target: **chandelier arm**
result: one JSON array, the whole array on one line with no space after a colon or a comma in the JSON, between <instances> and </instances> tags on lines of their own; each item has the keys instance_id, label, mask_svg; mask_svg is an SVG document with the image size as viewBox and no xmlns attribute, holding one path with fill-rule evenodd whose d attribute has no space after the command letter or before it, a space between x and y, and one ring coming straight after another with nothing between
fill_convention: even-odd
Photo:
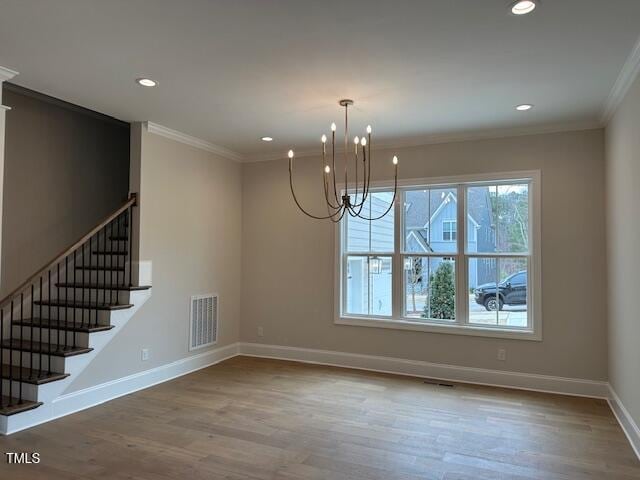
<instances>
[{"instance_id":1,"label":"chandelier arm","mask_svg":"<svg viewBox=\"0 0 640 480\"><path fill-rule=\"evenodd\" d=\"M367 167L366 150L363 145L363 186L362 198L361 202L352 204L355 207L362 207L366 201L368 194L368 187L366 181L367 180L366 175ZM369 161L370 163L370 158Z\"/></svg>"},{"instance_id":2,"label":"chandelier arm","mask_svg":"<svg viewBox=\"0 0 640 480\"><path fill-rule=\"evenodd\" d=\"M292 160L290 157L289 162L289 168L290 188L293 198L296 204L300 210L306 215L311 218L319 220L329 219L335 216L341 211L339 209L336 213L325 216L318 216L308 213L301 205L298 200L294 190L292 176Z\"/></svg>"},{"instance_id":3,"label":"chandelier arm","mask_svg":"<svg viewBox=\"0 0 640 480\"><path fill-rule=\"evenodd\" d=\"M362 209L362 207L361 206L357 213L356 210L353 206L348 206L349 212L352 217L359 217L361 218L359 214Z\"/></svg>"},{"instance_id":4,"label":"chandelier arm","mask_svg":"<svg viewBox=\"0 0 640 480\"><path fill-rule=\"evenodd\" d=\"M329 190L327 178L327 173L324 169L326 165L326 146L323 141L322 150L322 160L321 158L322 166L322 177L324 190L325 200L327 204L327 209L329 213L329 206L335 210L341 208L338 201L335 205L330 201L328 190Z\"/></svg>"},{"instance_id":5,"label":"chandelier arm","mask_svg":"<svg viewBox=\"0 0 640 480\"><path fill-rule=\"evenodd\" d=\"M335 183L335 152L332 156L333 159L332 164L333 171L328 172L324 169L328 167L327 162L327 151L326 138L323 134L322 139L322 170L323 168L322 180L324 184L324 197L327 202L331 207L335 209L339 209L342 205L339 200L336 192ZM333 195L336 201L334 205L329 198L329 187L327 179L327 176L330 172L333 176ZM331 141L333 151L335 150L333 146L333 137Z\"/></svg>"},{"instance_id":6,"label":"chandelier arm","mask_svg":"<svg viewBox=\"0 0 640 480\"><path fill-rule=\"evenodd\" d=\"M332 169L333 187L333 191L334 195L337 205L342 205L342 203L338 196L337 189L336 179L335 156L335 130L332 130Z\"/></svg>"},{"instance_id":7,"label":"chandelier arm","mask_svg":"<svg viewBox=\"0 0 640 480\"><path fill-rule=\"evenodd\" d=\"M345 215L346 209L347 208L343 209L341 214L338 218L332 217L329 220L335 224L339 223Z\"/></svg>"},{"instance_id":8,"label":"chandelier arm","mask_svg":"<svg viewBox=\"0 0 640 480\"><path fill-rule=\"evenodd\" d=\"M385 212L380 215L376 217L371 218L365 217L361 215L358 215L358 217L368 221L373 221L378 220L382 218L388 214L393 207L395 203L397 195L397 164L396 166L394 180L394 191L392 200L389 205L389 206Z\"/></svg>"},{"instance_id":9,"label":"chandelier arm","mask_svg":"<svg viewBox=\"0 0 640 480\"><path fill-rule=\"evenodd\" d=\"M358 159L357 150L357 146L356 144L355 151L355 183L354 196L356 200L358 197Z\"/></svg>"},{"instance_id":10,"label":"chandelier arm","mask_svg":"<svg viewBox=\"0 0 640 480\"><path fill-rule=\"evenodd\" d=\"M335 210L341 209L341 205L339 203L335 205L334 205L329 197L329 187L326 174L324 174L323 177L324 190L325 198L327 204L328 210L330 206L332 208Z\"/></svg>"}]
</instances>

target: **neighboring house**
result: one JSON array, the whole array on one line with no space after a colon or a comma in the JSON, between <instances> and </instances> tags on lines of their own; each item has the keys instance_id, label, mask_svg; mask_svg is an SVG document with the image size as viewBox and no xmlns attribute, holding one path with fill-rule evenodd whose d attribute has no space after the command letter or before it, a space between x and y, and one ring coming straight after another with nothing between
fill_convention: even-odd
<instances>
[{"instance_id":1,"label":"neighboring house","mask_svg":"<svg viewBox=\"0 0 640 480\"><path fill-rule=\"evenodd\" d=\"M405 228L406 236L405 250L409 252L422 253L432 252L452 253L456 251L458 230L457 225L457 194L449 189L432 189L407 192L405 206ZM492 225L489 189L469 189L468 194L474 198L469 198L466 229L468 233L468 242L466 248L467 252L495 252L495 233ZM488 260L472 260L469 269L469 286L472 288L480 284L492 281L495 277L495 263ZM431 261L431 271L435 270L441 261L436 258Z\"/></svg>"},{"instance_id":2,"label":"neighboring house","mask_svg":"<svg viewBox=\"0 0 640 480\"><path fill-rule=\"evenodd\" d=\"M373 222L351 217L346 219L348 229L347 250L354 255L347 258L348 284L347 312L351 313L385 315L391 315L391 257L382 254L393 252L393 210L385 217ZM458 233L456 213L457 195L451 189L411 190L405 195L405 252L420 254L430 252L442 252L444 257L449 253L455 252ZM492 225L489 190L470 189L468 193L476 198L470 198L466 229L469 233L468 252L495 252L495 234ZM473 288L496 278L495 263L490 260L472 259L469 266L469 286ZM372 195L370 211L364 213L370 217L377 216L384 212L392 199L392 193L385 192ZM377 273L371 273L371 281L367 282L367 257L354 254L380 251ZM442 259L432 258L429 270L435 271ZM367 306L370 297L370 312Z\"/></svg>"}]
</instances>

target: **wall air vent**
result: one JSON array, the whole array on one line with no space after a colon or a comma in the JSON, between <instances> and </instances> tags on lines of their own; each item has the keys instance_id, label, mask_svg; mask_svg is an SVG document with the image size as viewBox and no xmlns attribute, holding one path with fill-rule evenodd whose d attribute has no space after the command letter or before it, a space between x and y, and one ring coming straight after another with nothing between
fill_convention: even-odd
<instances>
[{"instance_id":1,"label":"wall air vent","mask_svg":"<svg viewBox=\"0 0 640 480\"><path fill-rule=\"evenodd\" d=\"M219 302L217 294L209 294L207 295L197 295L191 297L189 350L194 350L215 344L217 342Z\"/></svg>"}]
</instances>

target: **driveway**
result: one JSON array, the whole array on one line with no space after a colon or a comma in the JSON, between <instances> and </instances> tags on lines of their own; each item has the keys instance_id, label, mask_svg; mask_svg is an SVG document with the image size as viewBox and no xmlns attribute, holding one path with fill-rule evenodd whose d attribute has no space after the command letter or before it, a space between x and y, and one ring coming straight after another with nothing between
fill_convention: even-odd
<instances>
[{"instance_id":1,"label":"driveway","mask_svg":"<svg viewBox=\"0 0 640 480\"><path fill-rule=\"evenodd\" d=\"M487 311L484 306L477 304L474 299L473 295L469 295L469 300L468 307L470 323L482 325L496 325L520 327L527 327L527 309L526 305L510 306L505 305L500 312L495 312ZM424 307L426 297L423 295L416 295L415 298L417 311L421 312ZM407 305L412 305L412 300L409 295L407 297ZM420 318L420 313L416 313L415 318Z\"/></svg>"}]
</instances>

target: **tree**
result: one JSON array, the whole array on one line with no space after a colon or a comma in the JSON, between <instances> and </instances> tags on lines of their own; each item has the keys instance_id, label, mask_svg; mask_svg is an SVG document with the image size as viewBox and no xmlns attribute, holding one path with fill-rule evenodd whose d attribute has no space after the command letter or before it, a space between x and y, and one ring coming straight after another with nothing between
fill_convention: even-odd
<instances>
[{"instance_id":1,"label":"tree","mask_svg":"<svg viewBox=\"0 0 640 480\"><path fill-rule=\"evenodd\" d=\"M438 265L438 269L430 276L429 283L429 296L422 315L423 318L446 319L455 319L455 285L453 263L446 260Z\"/></svg>"},{"instance_id":2,"label":"tree","mask_svg":"<svg viewBox=\"0 0 640 480\"><path fill-rule=\"evenodd\" d=\"M412 304L412 308L411 312L416 312L416 292L419 285L422 286L422 275L423 271L422 266L422 257L411 257L406 260L407 263L406 267L411 267L407 269L407 281L410 287L411 291Z\"/></svg>"},{"instance_id":3,"label":"tree","mask_svg":"<svg viewBox=\"0 0 640 480\"><path fill-rule=\"evenodd\" d=\"M528 234L528 210L529 206L528 189L523 189L521 185L509 185L500 187L500 189L490 193L495 225L494 229L500 225L500 232L498 232L498 245L496 245L499 251L515 251L519 252L528 250L529 241Z\"/></svg>"}]
</instances>

